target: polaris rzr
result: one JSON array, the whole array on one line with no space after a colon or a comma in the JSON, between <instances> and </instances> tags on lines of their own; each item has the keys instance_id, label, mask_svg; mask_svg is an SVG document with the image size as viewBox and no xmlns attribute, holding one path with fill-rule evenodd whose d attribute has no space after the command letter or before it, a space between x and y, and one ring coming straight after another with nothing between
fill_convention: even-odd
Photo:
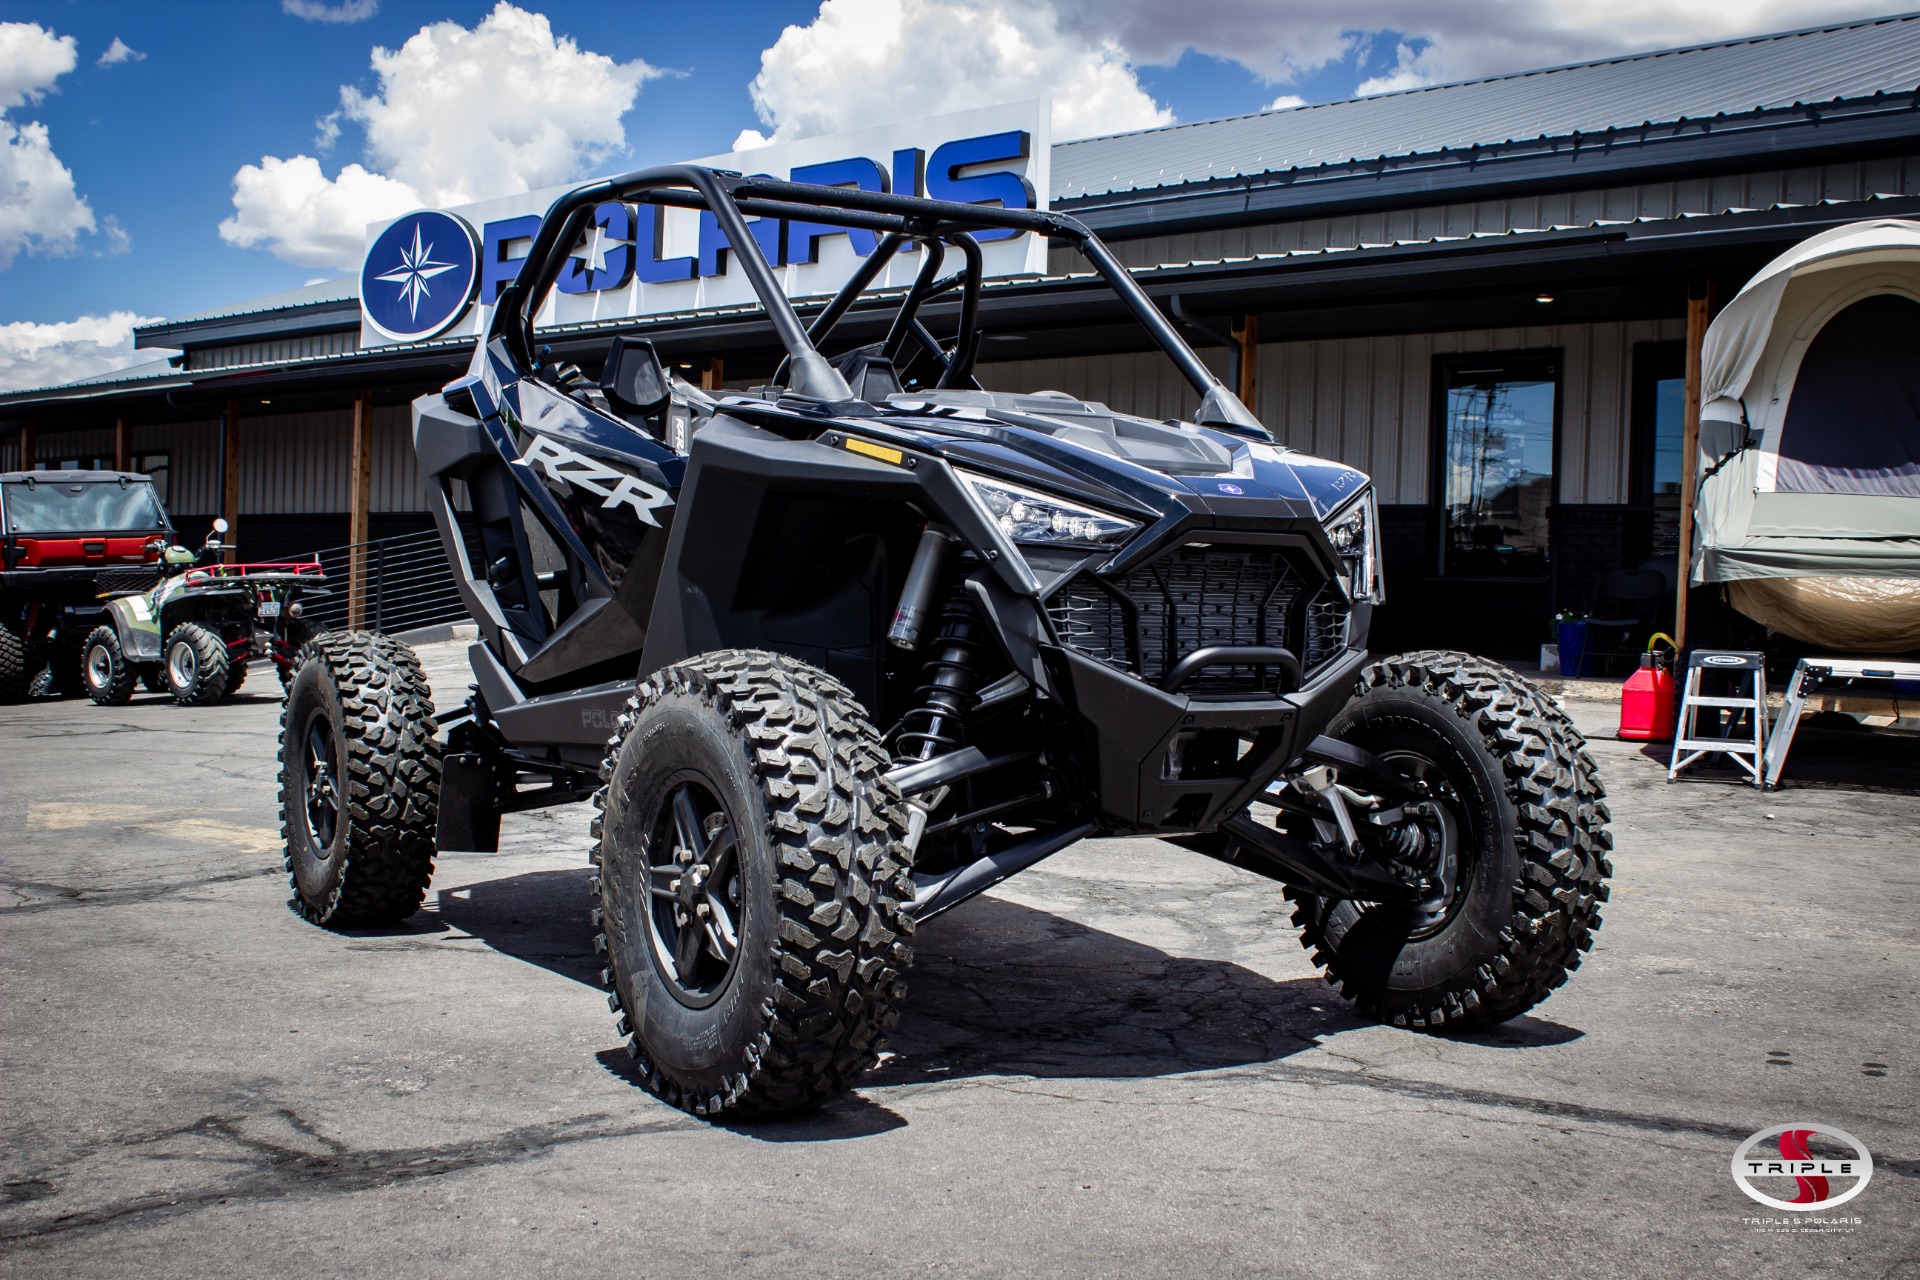
<instances>
[{"instance_id":1,"label":"polaris rzr","mask_svg":"<svg viewBox=\"0 0 1920 1280\"><path fill-rule=\"evenodd\" d=\"M244 682L251 658L264 655L275 663L283 685L289 681L293 660L316 630L304 616L303 596L328 595L319 563L227 564L219 562L228 522L218 518L200 552L169 544L159 553L164 576L152 589L112 593L107 605L107 622L93 629L83 644L81 672L88 695L99 706L127 703L137 679L155 692L167 691L180 706L205 705L235 694Z\"/></svg>"},{"instance_id":2,"label":"polaris rzr","mask_svg":"<svg viewBox=\"0 0 1920 1280\"><path fill-rule=\"evenodd\" d=\"M414 443L448 555L478 631L466 704L435 717L419 662L397 639L347 631L317 637L300 657L283 717L282 799L295 906L318 925L361 926L405 918L422 903L437 849L494 850L503 813L592 798L594 924L611 1003L647 1088L695 1114L750 1117L800 1110L835 1095L873 1064L903 996L914 927L1088 836L1157 837L1279 882L1312 957L1361 1009L1401 1027L1439 1030L1495 1023L1525 1011L1562 983L1591 943L1610 872L1603 788L1580 734L1549 699L1510 670L1462 653L1428 651L1371 661L1364 644L1382 590L1376 500L1361 472L1284 449L1202 363L1111 252L1075 219L673 167L590 185L554 204L464 376L414 403ZM670 375L651 341L613 338L597 382L537 346L531 323L599 204L614 201L704 209L727 239L787 355L769 384L747 393L706 392ZM1033 233L1076 249L1195 390L1188 420L1150 421L1057 392L987 392L975 377L983 302L981 232ZM768 223L862 229L880 239L844 289L803 324L759 249ZM871 291L884 264L903 251L919 255L910 289Z\"/></svg>"},{"instance_id":3,"label":"polaris rzr","mask_svg":"<svg viewBox=\"0 0 1920 1280\"><path fill-rule=\"evenodd\" d=\"M18 702L33 688L65 695L83 694L82 639L103 617L103 593L147 589L158 579L158 547L172 541L173 529L148 476L121 472L42 470L0 474L0 703Z\"/></svg>"}]
</instances>

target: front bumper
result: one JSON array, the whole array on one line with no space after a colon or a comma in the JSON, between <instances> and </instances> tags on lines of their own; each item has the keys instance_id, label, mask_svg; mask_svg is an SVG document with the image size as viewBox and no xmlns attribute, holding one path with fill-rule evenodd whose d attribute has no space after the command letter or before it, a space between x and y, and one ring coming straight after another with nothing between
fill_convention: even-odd
<instances>
[{"instance_id":1,"label":"front bumper","mask_svg":"<svg viewBox=\"0 0 1920 1280\"><path fill-rule=\"evenodd\" d=\"M1043 653L1051 678L1079 715L1095 755L1100 823L1112 833L1164 834L1213 830L1252 801L1274 775L1320 734L1351 698L1368 655L1364 649L1349 649L1324 663L1299 690L1275 697L1226 700L1171 695L1069 648L1049 647Z\"/></svg>"}]
</instances>

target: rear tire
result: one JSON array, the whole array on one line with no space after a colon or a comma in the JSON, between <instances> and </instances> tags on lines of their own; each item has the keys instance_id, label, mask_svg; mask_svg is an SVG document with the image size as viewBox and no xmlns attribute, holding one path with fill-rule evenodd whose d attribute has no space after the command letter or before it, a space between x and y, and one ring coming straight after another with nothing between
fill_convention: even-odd
<instances>
[{"instance_id":1,"label":"rear tire","mask_svg":"<svg viewBox=\"0 0 1920 1280\"><path fill-rule=\"evenodd\" d=\"M753 1118L803 1111L839 1094L876 1061L904 990L911 922L902 911L913 889L903 844L906 815L884 773L890 765L878 735L847 688L812 666L772 653L722 650L664 669L642 682L618 723L596 801L595 917L613 1003L645 1087L671 1105L708 1117Z\"/></svg>"},{"instance_id":2,"label":"rear tire","mask_svg":"<svg viewBox=\"0 0 1920 1280\"><path fill-rule=\"evenodd\" d=\"M49 668L53 693L63 697L84 697L88 692L82 669L84 646L63 643L54 646L50 655Z\"/></svg>"},{"instance_id":3,"label":"rear tire","mask_svg":"<svg viewBox=\"0 0 1920 1280\"><path fill-rule=\"evenodd\" d=\"M98 705L122 705L129 701L132 695L135 677L132 667L125 659L115 629L108 625L95 628L88 636L82 651L81 669L88 696Z\"/></svg>"},{"instance_id":4,"label":"rear tire","mask_svg":"<svg viewBox=\"0 0 1920 1280\"><path fill-rule=\"evenodd\" d=\"M157 665L145 665L140 668L139 675L141 685L148 691L154 693L169 693L164 667Z\"/></svg>"},{"instance_id":5,"label":"rear tire","mask_svg":"<svg viewBox=\"0 0 1920 1280\"><path fill-rule=\"evenodd\" d=\"M432 876L440 770L430 689L413 651L401 641L373 633L341 631L322 634L295 657L295 675L282 711L280 748L282 831L295 908L312 923L333 928L385 925L403 920L419 909Z\"/></svg>"},{"instance_id":6,"label":"rear tire","mask_svg":"<svg viewBox=\"0 0 1920 1280\"><path fill-rule=\"evenodd\" d=\"M25 639L10 621L0 621L0 705L18 703L26 697L29 680L26 664L27 659Z\"/></svg>"},{"instance_id":7,"label":"rear tire","mask_svg":"<svg viewBox=\"0 0 1920 1280\"><path fill-rule=\"evenodd\" d=\"M1435 782L1437 798L1458 826L1459 885L1443 912L1427 915L1412 906L1327 899L1289 888L1303 944L1341 992L1367 1014L1398 1026L1427 1030L1465 1028L1501 1022L1527 1011L1564 983L1591 945L1611 876L1609 814L1595 763L1569 719L1530 683L1501 665L1458 652L1422 651L1372 663L1363 671L1359 695L1337 716L1328 732Z\"/></svg>"},{"instance_id":8,"label":"rear tire","mask_svg":"<svg viewBox=\"0 0 1920 1280\"><path fill-rule=\"evenodd\" d=\"M205 705L217 701L224 693L229 673L226 645L217 633L197 623L181 623L170 632L164 644L163 668L168 689L178 704L185 706Z\"/></svg>"},{"instance_id":9,"label":"rear tire","mask_svg":"<svg viewBox=\"0 0 1920 1280\"><path fill-rule=\"evenodd\" d=\"M222 698L233 696L244 684L248 671L248 663L245 658L234 660L230 655L226 681L222 694Z\"/></svg>"},{"instance_id":10,"label":"rear tire","mask_svg":"<svg viewBox=\"0 0 1920 1280\"><path fill-rule=\"evenodd\" d=\"M275 646L276 652L284 652L289 655L297 656L307 643L318 633L318 629L303 620L294 620L287 623L284 640ZM276 659L275 665L277 675L284 690L290 687L296 667L295 661L290 660L283 664ZM284 643L284 650L279 646Z\"/></svg>"}]
</instances>

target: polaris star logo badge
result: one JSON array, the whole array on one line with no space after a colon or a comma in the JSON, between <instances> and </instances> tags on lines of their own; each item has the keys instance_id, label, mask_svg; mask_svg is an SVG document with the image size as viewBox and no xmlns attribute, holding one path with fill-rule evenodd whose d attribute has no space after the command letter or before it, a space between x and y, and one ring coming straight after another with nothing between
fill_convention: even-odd
<instances>
[{"instance_id":1,"label":"polaris star logo badge","mask_svg":"<svg viewBox=\"0 0 1920 1280\"><path fill-rule=\"evenodd\" d=\"M403 216L381 233L365 255L360 281L363 316L382 335L400 342L430 338L446 330L463 314L476 289L479 256L476 235L464 220L447 213L429 210Z\"/></svg>"},{"instance_id":2,"label":"polaris star logo badge","mask_svg":"<svg viewBox=\"0 0 1920 1280\"><path fill-rule=\"evenodd\" d=\"M655 509L673 505L667 492L636 477L628 475L568 448L545 436L536 435L521 458L526 464L538 466L552 479L603 498L602 508L628 507L646 524L660 527L653 513Z\"/></svg>"},{"instance_id":3,"label":"polaris star logo badge","mask_svg":"<svg viewBox=\"0 0 1920 1280\"><path fill-rule=\"evenodd\" d=\"M1868 1149L1851 1135L1830 1125L1802 1123L1770 1127L1748 1138L1733 1156L1732 1173L1738 1187L1753 1200L1775 1209L1805 1212L1829 1209L1849 1201L1864 1191L1873 1174L1873 1161ZM1793 1182L1796 1194L1789 1200L1769 1193L1777 1190L1784 1196L1788 1179ZM1823 1150L1813 1150L1816 1141Z\"/></svg>"},{"instance_id":4,"label":"polaris star logo badge","mask_svg":"<svg viewBox=\"0 0 1920 1280\"><path fill-rule=\"evenodd\" d=\"M1240 486L1229 483L1219 483L1217 486L1218 491L1225 494L1236 495L1244 495L1244 489Z\"/></svg>"}]
</instances>

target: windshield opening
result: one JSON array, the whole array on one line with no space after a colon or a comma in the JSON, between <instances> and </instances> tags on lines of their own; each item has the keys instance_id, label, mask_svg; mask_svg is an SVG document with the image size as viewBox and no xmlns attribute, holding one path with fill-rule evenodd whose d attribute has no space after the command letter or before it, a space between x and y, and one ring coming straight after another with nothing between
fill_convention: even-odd
<instances>
[{"instance_id":1,"label":"windshield opening","mask_svg":"<svg viewBox=\"0 0 1920 1280\"><path fill-rule=\"evenodd\" d=\"M166 529L166 520L150 483L62 483L37 481L33 483L10 483L5 486L6 531L10 534L144 533Z\"/></svg>"}]
</instances>

